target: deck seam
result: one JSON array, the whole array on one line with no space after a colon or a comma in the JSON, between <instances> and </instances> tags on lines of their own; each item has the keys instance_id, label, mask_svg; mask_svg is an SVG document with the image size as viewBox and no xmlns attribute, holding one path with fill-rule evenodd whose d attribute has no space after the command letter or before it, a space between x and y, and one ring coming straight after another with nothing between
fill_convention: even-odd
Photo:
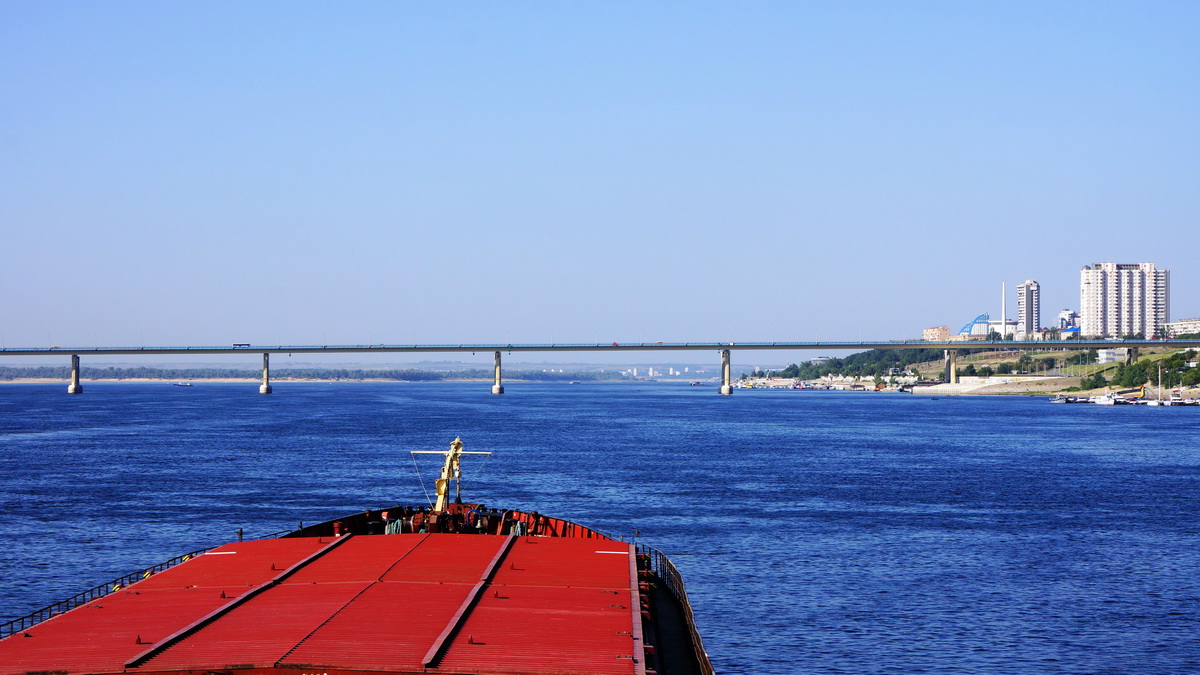
<instances>
[{"instance_id":1,"label":"deck seam","mask_svg":"<svg viewBox=\"0 0 1200 675\"><path fill-rule=\"evenodd\" d=\"M485 587L489 585L501 563L511 550L518 535L512 534L507 538L482 574L480 581L476 583L454 615L422 659L422 665L427 668L437 667L433 664L441 658L445 650L449 647L450 639L461 627L465 622L471 609L479 599Z\"/></svg>"},{"instance_id":2,"label":"deck seam","mask_svg":"<svg viewBox=\"0 0 1200 675\"><path fill-rule=\"evenodd\" d=\"M136 655L125 663L125 668L137 668L152 658L217 620L221 617L269 589L278 585L293 574L353 537L355 535L347 535L337 538L259 586L244 593L206 615L161 640L146 650Z\"/></svg>"}]
</instances>

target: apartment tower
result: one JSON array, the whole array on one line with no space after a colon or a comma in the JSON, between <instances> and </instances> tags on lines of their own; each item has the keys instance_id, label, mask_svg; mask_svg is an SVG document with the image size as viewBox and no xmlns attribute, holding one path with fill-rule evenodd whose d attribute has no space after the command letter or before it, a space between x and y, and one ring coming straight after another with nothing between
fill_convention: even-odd
<instances>
[{"instance_id":1,"label":"apartment tower","mask_svg":"<svg viewBox=\"0 0 1200 675\"><path fill-rule=\"evenodd\" d=\"M1017 308L1018 314L1016 331L1018 335L1027 338L1036 334L1040 329L1040 284L1034 280L1028 280L1017 286Z\"/></svg>"},{"instance_id":2,"label":"apartment tower","mask_svg":"<svg viewBox=\"0 0 1200 675\"><path fill-rule=\"evenodd\" d=\"M1153 263L1126 263L1104 262L1086 266L1081 269L1080 297L1081 333L1085 336L1120 336L1140 334L1147 338L1156 337L1169 319L1169 270L1157 269Z\"/></svg>"}]
</instances>

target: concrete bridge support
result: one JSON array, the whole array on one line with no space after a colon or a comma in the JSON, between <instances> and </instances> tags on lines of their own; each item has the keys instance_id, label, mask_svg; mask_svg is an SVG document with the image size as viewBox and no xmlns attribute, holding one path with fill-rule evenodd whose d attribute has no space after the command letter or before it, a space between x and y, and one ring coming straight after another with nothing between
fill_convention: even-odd
<instances>
[{"instance_id":1,"label":"concrete bridge support","mask_svg":"<svg viewBox=\"0 0 1200 675\"><path fill-rule=\"evenodd\" d=\"M504 393L504 388L502 384L501 351L494 351L494 383L491 389L491 393L495 395L499 395Z\"/></svg>"},{"instance_id":2,"label":"concrete bridge support","mask_svg":"<svg viewBox=\"0 0 1200 675\"><path fill-rule=\"evenodd\" d=\"M721 352L722 364L722 384L719 390L719 394L727 396L732 394L730 356L730 350L724 348Z\"/></svg>"},{"instance_id":3,"label":"concrete bridge support","mask_svg":"<svg viewBox=\"0 0 1200 675\"><path fill-rule=\"evenodd\" d=\"M1126 354L1125 365L1128 366L1135 364L1138 360L1139 356L1139 351L1137 347L1129 347Z\"/></svg>"},{"instance_id":4,"label":"concrete bridge support","mask_svg":"<svg viewBox=\"0 0 1200 675\"><path fill-rule=\"evenodd\" d=\"M263 378L262 383L259 389L260 394L268 394L272 393L272 388L269 382L269 353L263 353Z\"/></svg>"},{"instance_id":5,"label":"concrete bridge support","mask_svg":"<svg viewBox=\"0 0 1200 675\"><path fill-rule=\"evenodd\" d=\"M957 366L957 350L953 349L948 349L944 351L944 360L945 368L943 380L948 383L958 383Z\"/></svg>"},{"instance_id":6,"label":"concrete bridge support","mask_svg":"<svg viewBox=\"0 0 1200 675\"><path fill-rule=\"evenodd\" d=\"M76 354L71 355L71 382L68 388L68 394L78 394L82 393L82 387L80 383L80 357Z\"/></svg>"}]
</instances>

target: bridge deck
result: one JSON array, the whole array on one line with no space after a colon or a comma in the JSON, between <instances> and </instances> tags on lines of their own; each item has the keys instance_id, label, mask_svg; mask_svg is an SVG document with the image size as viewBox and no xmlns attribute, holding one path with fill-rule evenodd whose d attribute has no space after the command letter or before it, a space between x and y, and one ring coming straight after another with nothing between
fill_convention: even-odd
<instances>
[{"instance_id":1,"label":"bridge deck","mask_svg":"<svg viewBox=\"0 0 1200 675\"><path fill-rule=\"evenodd\" d=\"M1101 340L1025 341L928 341L920 340L874 341L778 342L673 342L593 344L589 343L455 344L290 345L240 344L233 346L70 347L55 346L44 348L0 348L0 356L91 355L155 355L257 353L391 353L472 352L562 352L628 351L815 350L922 349L1025 349L1030 350L1147 347L1200 348L1200 340Z\"/></svg>"}]
</instances>

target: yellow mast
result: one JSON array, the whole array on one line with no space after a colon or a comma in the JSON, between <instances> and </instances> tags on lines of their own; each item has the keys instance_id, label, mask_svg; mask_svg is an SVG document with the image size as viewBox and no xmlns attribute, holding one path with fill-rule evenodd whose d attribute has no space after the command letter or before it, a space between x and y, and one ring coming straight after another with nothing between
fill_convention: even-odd
<instances>
[{"instance_id":1,"label":"yellow mast","mask_svg":"<svg viewBox=\"0 0 1200 675\"><path fill-rule=\"evenodd\" d=\"M448 500L450 480L455 481L455 502L461 502L461 455L490 455L490 452L470 451L464 451L461 439L457 436L450 444L450 449L446 451L410 451L411 454L441 454L446 456L440 476L435 482L437 496L433 512L443 512Z\"/></svg>"}]
</instances>

